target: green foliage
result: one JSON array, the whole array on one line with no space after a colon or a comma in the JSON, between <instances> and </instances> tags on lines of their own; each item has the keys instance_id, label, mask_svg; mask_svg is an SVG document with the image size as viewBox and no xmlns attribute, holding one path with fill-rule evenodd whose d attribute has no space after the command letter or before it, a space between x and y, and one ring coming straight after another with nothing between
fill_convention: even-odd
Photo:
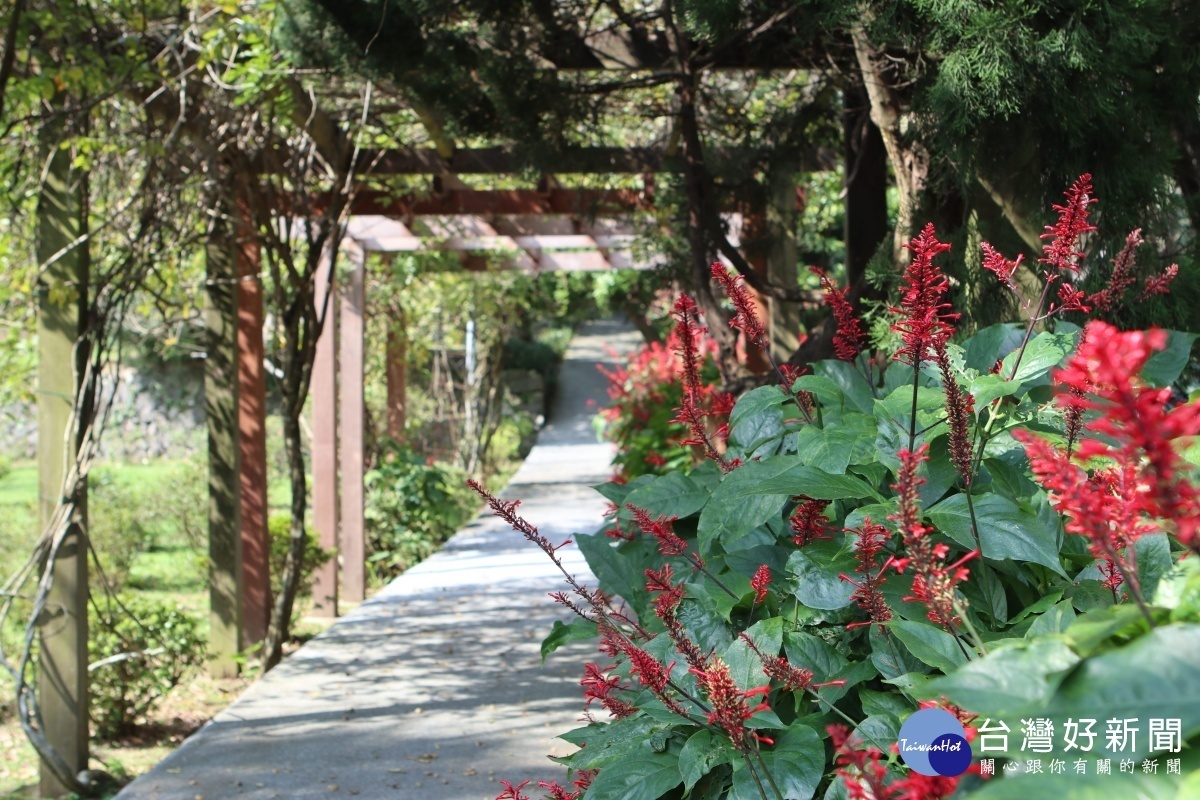
<instances>
[{"instance_id":1,"label":"green foliage","mask_svg":"<svg viewBox=\"0 0 1200 800\"><path fill-rule=\"evenodd\" d=\"M268 529L270 544L269 564L272 595L277 595L281 590L282 578L291 541L291 525L292 517L288 514L272 514L268 520ZM306 525L304 557L301 567L298 583L297 596L304 597L311 595L312 575L316 568L333 558L335 553L321 547L318 536L311 525Z\"/></svg>"},{"instance_id":2,"label":"green foliage","mask_svg":"<svg viewBox=\"0 0 1200 800\"><path fill-rule=\"evenodd\" d=\"M954 797L1115 796L1187 797L1196 773L1185 749L1200 743L1200 687L1193 664L1200 646L1200 560L1175 538L1172 520L1137 540L1135 575L1149 602L1144 614L1131 597L1102 588L1094 559L1081 536L1067 533L1045 490L1030 477L1026 453L1011 437L1018 427L1062 441L1063 407L1051 400L1051 373L1074 353L1078 330L1069 325L1033 336L1018 359L1023 332L1006 325L986 328L950 351L950 370L975 399L969 419L982 457L969 493L949 459L943 393L935 373L894 365L864 372L841 362L820 362L792 388L813 393L821 413L807 424L777 385L744 393L733 409L726 461L741 463L724 474L712 465L596 487L612 503L634 504L654 518L667 518L705 570L679 555L666 556L648 528L639 532L625 508L616 513L617 542L602 534L574 536L600 585L647 634L608 617L629 643L608 673L622 688L611 693L636 707L632 715L569 732L562 737L584 748L560 761L573 770L597 769L587 800L687 798L771 799L770 775L788 800L846 797L827 725L848 722L865 744L877 745L897 798L908 771L890 751L903 721L924 702L1009 724L1013 732L1006 751L973 754L997 759L1000 777L983 785L965 778ZM1146 735L1148 719L1180 719L1184 752L1183 775L1125 775L1111 785L1049 773L1011 777L999 769L1005 761L1078 757L1065 750L1061 733L1066 719L1099 719L1096 756L1135 759L1177 757ZM910 554L899 526L901 450L928 444L932 456L919 467L918 514L949 564L967 555L968 574L951 592L959 624L937 623L909 568L901 572L884 562ZM671 625L675 624L705 653L719 656L742 691L762 691L768 710L746 703L746 726L773 740L735 739L704 713L719 702L699 686ZM1149 385L1169 385L1179 377L1193 338L1173 332L1140 377ZM691 717L672 712L630 667L632 647L640 647L668 670L674 683L665 690ZM788 522L804 497L827 500L823 537L797 546ZM1021 726L1033 717L1049 719L1059 732L1053 753L1023 752ZM1141 733L1132 749L1104 748L1103 726L1108 719L1139 719ZM665 591L647 585L648 572L670 565L683 595L672 622L663 614ZM804 692L765 672L763 660L781 657L826 687ZM862 567L858 529L869 520L889 526L876 564ZM859 605L856 594L870 575L892 615L873 622ZM543 653L590 634L594 621L557 625L543 644ZM765 598L756 599L750 582L765 566L772 576ZM734 743L759 754L743 760Z\"/></svg>"},{"instance_id":3,"label":"green foliage","mask_svg":"<svg viewBox=\"0 0 1200 800\"><path fill-rule=\"evenodd\" d=\"M368 562L379 579L386 580L402 572L431 554L469 519L478 505L476 497L465 485L466 477L460 470L430 461L394 441L384 440L378 465L366 474L366 517L369 552Z\"/></svg>"},{"instance_id":4,"label":"green foliage","mask_svg":"<svg viewBox=\"0 0 1200 800\"><path fill-rule=\"evenodd\" d=\"M102 739L111 739L128 732L161 698L181 681L189 669L203 663L205 644L199 633L199 621L168 601L151 600L135 595L121 595L106 605L103 613L96 607L90 619L89 658L94 667L90 672L90 712L95 734Z\"/></svg>"}]
</instances>

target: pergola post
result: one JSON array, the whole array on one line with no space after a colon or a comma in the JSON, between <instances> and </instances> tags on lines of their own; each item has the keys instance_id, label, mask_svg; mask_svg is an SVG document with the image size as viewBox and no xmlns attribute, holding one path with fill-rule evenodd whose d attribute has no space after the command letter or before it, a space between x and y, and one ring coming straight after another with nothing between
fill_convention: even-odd
<instances>
[{"instance_id":1,"label":"pergola post","mask_svg":"<svg viewBox=\"0 0 1200 800\"><path fill-rule=\"evenodd\" d=\"M786 287L797 287L798 273L796 231L797 196L794 178L796 169L793 163L785 161L782 166L772 172L767 186L768 202L766 213L766 225L769 241L766 257L767 264L766 277L771 284ZM800 323L800 304L776 301L769 304L769 331L772 354L778 362L785 361L797 348Z\"/></svg>"},{"instance_id":2,"label":"pergola post","mask_svg":"<svg viewBox=\"0 0 1200 800\"><path fill-rule=\"evenodd\" d=\"M38 280L38 362L37 375L39 520L44 531L63 500L74 501L74 510L51 568L52 582L47 605L38 620L40 641L38 698L41 730L47 742L74 775L88 766L87 626L88 574L86 488L64 487L64 481L78 451L77 422L72 416L87 356L85 347L75 348L86 325L89 270L87 239L86 174L72 167L73 152L59 147L61 124L46 127L43 151L49 160L37 203L37 257L43 267ZM43 762L40 781L41 795L54 798L70 791ZM64 490L78 494L64 498Z\"/></svg>"},{"instance_id":3,"label":"pergola post","mask_svg":"<svg viewBox=\"0 0 1200 800\"><path fill-rule=\"evenodd\" d=\"M266 388L265 383L263 327L263 296L260 272L260 248L252 226L248 221L248 211L243 204L239 209L236 252L237 268L237 399L240 459L242 649L247 649L263 641L266 635L271 611L269 562L270 547L267 518Z\"/></svg>"},{"instance_id":4,"label":"pergola post","mask_svg":"<svg viewBox=\"0 0 1200 800\"><path fill-rule=\"evenodd\" d=\"M352 240L345 240L342 245L350 267L340 298L339 341L339 456L341 497L340 544L341 580L341 596L349 603L361 603L365 598L364 479L364 311L365 251Z\"/></svg>"},{"instance_id":5,"label":"pergola post","mask_svg":"<svg viewBox=\"0 0 1200 800\"><path fill-rule=\"evenodd\" d=\"M324 318L314 357L311 389L313 424L312 470L313 474L313 518L320 546L331 553L338 548L337 412L337 307L332 254L326 251L315 275L316 288L314 300L318 315ZM312 592L314 617L336 617L338 612L337 558L332 558L314 568Z\"/></svg>"},{"instance_id":6,"label":"pergola post","mask_svg":"<svg viewBox=\"0 0 1200 800\"><path fill-rule=\"evenodd\" d=\"M237 279L233 241L224 218L218 216L206 244L205 321L206 325L205 404L208 439L210 604L209 671L216 678L233 678L238 672L237 654L241 647L242 619L241 588L241 497L238 403L237 336L238 332Z\"/></svg>"}]
</instances>

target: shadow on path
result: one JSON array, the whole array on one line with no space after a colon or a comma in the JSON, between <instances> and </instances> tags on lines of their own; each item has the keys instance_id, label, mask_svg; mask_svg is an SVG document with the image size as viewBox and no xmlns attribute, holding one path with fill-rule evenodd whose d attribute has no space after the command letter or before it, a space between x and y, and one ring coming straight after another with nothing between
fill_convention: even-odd
<instances>
[{"instance_id":1,"label":"shadow on path","mask_svg":"<svg viewBox=\"0 0 1200 800\"><path fill-rule=\"evenodd\" d=\"M441 551L410 570L285 661L151 771L121 792L119 800L219 800L223 798L420 798L424 800L491 800L500 792L499 777L514 782L565 775L546 755L565 755L574 748L554 737L575 726L583 705L578 679L592 642L561 649L541 664L540 641L563 612L545 594L562 586L561 577L542 553L487 513L456 534ZM586 324L576 336L562 366L554 415L502 496L522 500L521 513L553 540L598 529L606 501L588 487L608 478L612 449L597 441L591 423L596 404L606 402L605 383L595 366L612 361L610 350L626 354L640 343L637 334L620 321L599 321ZM561 552L568 567L585 580L591 577L578 551L568 547Z\"/></svg>"}]
</instances>

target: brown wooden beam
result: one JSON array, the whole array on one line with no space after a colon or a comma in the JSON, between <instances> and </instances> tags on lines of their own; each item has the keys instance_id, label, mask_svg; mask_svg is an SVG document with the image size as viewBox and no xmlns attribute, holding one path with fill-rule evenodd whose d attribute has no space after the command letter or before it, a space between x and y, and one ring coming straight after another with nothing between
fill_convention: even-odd
<instances>
[{"instance_id":1,"label":"brown wooden beam","mask_svg":"<svg viewBox=\"0 0 1200 800\"><path fill-rule=\"evenodd\" d=\"M333 266L331 257L324 256L317 272L315 304L319 315L325 316L316 348L310 392L312 398L313 432L312 463L313 485L313 519L320 546L330 552L336 552L338 541L337 419L337 306L334 280L330 273ZM314 568L312 594L314 616L333 617L338 614L337 558L332 558Z\"/></svg>"},{"instance_id":2,"label":"brown wooden beam","mask_svg":"<svg viewBox=\"0 0 1200 800\"><path fill-rule=\"evenodd\" d=\"M408 343L406 314L403 306L397 302L389 308L390 316L387 323L386 362L387 401L386 424L388 437L403 444L406 438L407 370L407 347Z\"/></svg>"},{"instance_id":3,"label":"brown wooden beam","mask_svg":"<svg viewBox=\"0 0 1200 800\"><path fill-rule=\"evenodd\" d=\"M244 222L238 226L237 259L237 364L238 386L237 396L240 460L242 650L264 641L271 612L269 560L270 548L267 515L266 389L264 363L263 321L264 317L259 245L252 228ZM242 208L242 220L248 218L248 211Z\"/></svg>"},{"instance_id":4,"label":"brown wooden beam","mask_svg":"<svg viewBox=\"0 0 1200 800\"><path fill-rule=\"evenodd\" d=\"M399 196L376 190L362 190L357 193L351 210L352 214L370 214L402 218L425 215L553 214L600 215L652 209L651 199L641 192L630 190L553 189L543 192L535 190L471 190L453 189L439 194L422 196L413 194Z\"/></svg>"},{"instance_id":5,"label":"brown wooden beam","mask_svg":"<svg viewBox=\"0 0 1200 800\"><path fill-rule=\"evenodd\" d=\"M365 598L364 478L364 306L365 252L352 241L345 241L342 247L351 267L341 291L339 329L339 456L341 504L340 535L341 576L340 597L349 603L361 603Z\"/></svg>"}]
</instances>

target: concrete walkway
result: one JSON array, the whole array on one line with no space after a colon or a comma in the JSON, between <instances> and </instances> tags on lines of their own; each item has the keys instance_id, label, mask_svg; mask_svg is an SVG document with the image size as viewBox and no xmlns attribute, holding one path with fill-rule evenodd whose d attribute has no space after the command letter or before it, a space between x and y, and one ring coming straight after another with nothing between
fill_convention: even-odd
<instances>
[{"instance_id":1,"label":"concrete walkway","mask_svg":"<svg viewBox=\"0 0 1200 800\"><path fill-rule=\"evenodd\" d=\"M454 536L440 552L412 569L282 663L155 768L121 792L119 800L181 799L420 798L424 800L492 800L502 789L497 780L564 779L564 768L547 760L546 755L564 755L574 748L554 736L576 726L583 707L579 680L584 662L595 652L593 642L561 649L541 665L539 645L554 621L569 615L546 596L563 584L545 555L486 513ZM638 336L620 322L590 322L575 337L560 374L559 398L550 423L503 495L524 500L520 511L553 540L599 528L605 501L588 486L607 479L612 449L597 442L590 420L606 396L596 364L611 361L607 348L627 353L638 344ZM577 549L560 551L576 575L591 577Z\"/></svg>"}]
</instances>

